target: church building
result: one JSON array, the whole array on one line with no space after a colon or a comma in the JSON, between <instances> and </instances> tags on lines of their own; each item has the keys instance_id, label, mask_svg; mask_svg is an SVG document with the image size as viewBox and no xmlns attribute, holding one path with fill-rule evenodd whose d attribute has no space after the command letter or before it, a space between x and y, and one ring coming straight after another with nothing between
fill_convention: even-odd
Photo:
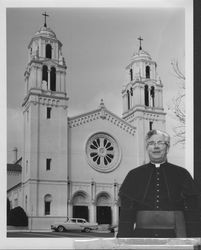
<instances>
[{"instance_id":1,"label":"church building","mask_svg":"<svg viewBox=\"0 0 201 250\"><path fill-rule=\"evenodd\" d=\"M13 192L19 196L18 203L25 211L29 219L29 230L49 229L52 223L65 221L67 217L75 217L84 218L91 222L96 222L100 224L110 224L114 225L118 223L121 202L118 198L118 191L123 180L130 170L148 161L144 140L146 133L151 129L157 128L165 131L166 115L163 108L163 85L157 73L157 63L152 59L151 55L142 49L141 36L139 40L139 49L132 56L126 68L127 78L126 82L122 82L123 88L119 90L122 94L122 103L123 109L122 118L116 115L106 107L102 99L96 109L70 118L68 114L69 104L69 99L67 82L68 76L67 64L62 54L62 44L58 39L55 33L48 27L45 20L44 25L33 35L28 46L29 59L26 66L25 75L25 96L22 102L24 123L24 134L21 179L21 185L8 189L8 197L13 204L12 197L16 197Z\"/></svg>"}]
</instances>

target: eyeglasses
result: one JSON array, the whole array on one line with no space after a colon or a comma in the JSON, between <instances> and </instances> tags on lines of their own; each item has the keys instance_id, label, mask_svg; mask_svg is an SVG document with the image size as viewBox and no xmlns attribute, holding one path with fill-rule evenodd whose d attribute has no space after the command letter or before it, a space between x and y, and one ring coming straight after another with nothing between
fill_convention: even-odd
<instances>
[{"instance_id":1,"label":"eyeglasses","mask_svg":"<svg viewBox=\"0 0 201 250\"><path fill-rule=\"evenodd\" d=\"M166 145L166 142L162 141L156 141L158 142L152 141L151 141L146 144L149 146L156 146L154 145L162 146Z\"/></svg>"}]
</instances>

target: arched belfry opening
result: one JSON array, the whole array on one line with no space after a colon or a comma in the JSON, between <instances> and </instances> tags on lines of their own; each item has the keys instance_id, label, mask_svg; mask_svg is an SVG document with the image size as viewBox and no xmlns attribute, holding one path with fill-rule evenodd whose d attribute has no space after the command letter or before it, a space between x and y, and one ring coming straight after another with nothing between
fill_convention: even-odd
<instances>
[{"instance_id":1,"label":"arched belfry opening","mask_svg":"<svg viewBox=\"0 0 201 250\"><path fill-rule=\"evenodd\" d=\"M56 91L56 71L55 67L51 67L50 76L50 90L52 91Z\"/></svg>"},{"instance_id":2,"label":"arched belfry opening","mask_svg":"<svg viewBox=\"0 0 201 250\"><path fill-rule=\"evenodd\" d=\"M133 69L131 67L130 72L130 80L133 81Z\"/></svg>"},{"instance_id":3,"label":"arched belfry opening","mask_svg":"<svg viewBox=\"0 0 201 250\"><path fill-rule=\"evenodd\" d=\"M96 205L97 210L96 211L97 219L97 223L100 224L111 224L112 222L112 217L111 204L112 204L110 195L104 191L97 196L96 203L97 207Z\"/></svg>"},{"instance_id":4,"label":"arched belfry opening","mask_svg":"<svg viewBox=\"0 0 201 250\"><path fill-rule=\"evenodd\" d=\"M145 85L144 88L144 94L145 102L145 106L147 106L148 108L149 104L149 94L148 85Z\"/></svg>"},{"instance_id":5,"label":"arched belfry opening","mask_svg":"<svg viewBox=\"0 0 201 250\"><path fill-rule=\"evenodd\" d=\"M83 191L79 191L75 193L72 200L73 208L73 217L76 218L83 218L87 220L88 222L89 218L89 214L88 210L89 198L87 194Z\"/></svg>"},{"instance_id":6,"label":"arched belfry opening","mask_svg":"<svg viewBox=\"0 0 201 250\"><path fill-rule=\"evenodd\" d=\"M146 78L150 78L150 66L146 66Z\"/></svg>"},{"instance_id":7,"label":"arched belfry opening","mask_svg":"<svg viewBox=\"0 0 201 250\"><path fill-rule=\"evenodd\" d=\"M52 57L52 46L49 44L47 44L46 47L46 58L47 58L51 59Z\"/></svg>"},{"instance_id":8,"label":"arched belfry opening","mask_svg":"<svg viewBox=\"0 0 201 250\"><path fill-rule=\"evenodd\" d=\"M48 82L48 67L45 65L43 65L42 72L42 81L44 81Z\"/></svg>"},{"instance_id":9,"label":"arched belfry opening","mask_svg":"<svg viewBox=\"0 0 201 250\"><path fill-rule=\"evenodd\" d=\"M129 111L131 107L130 106L130 93L128 89L127 92L127 97L128 105L128 109Z\"/></svg>"}]
</instances>

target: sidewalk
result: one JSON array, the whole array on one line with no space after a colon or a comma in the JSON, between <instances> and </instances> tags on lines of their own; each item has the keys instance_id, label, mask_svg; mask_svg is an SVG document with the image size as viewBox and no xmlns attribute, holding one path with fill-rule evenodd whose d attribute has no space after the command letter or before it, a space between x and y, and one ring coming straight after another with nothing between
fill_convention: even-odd
<instances>
[{"instance_id":1,"label":"sidewalk","mask_svg":"<svg viewBox=\"0 0 201 250\"><path fill-rule=\"evenodd\" d=\"M28 229L28 227L18 226L7 226L7 232L32 232L30 231L35 232L51 232L51 229L47 229L35 230Z\"/></svg>"}]
</instances>

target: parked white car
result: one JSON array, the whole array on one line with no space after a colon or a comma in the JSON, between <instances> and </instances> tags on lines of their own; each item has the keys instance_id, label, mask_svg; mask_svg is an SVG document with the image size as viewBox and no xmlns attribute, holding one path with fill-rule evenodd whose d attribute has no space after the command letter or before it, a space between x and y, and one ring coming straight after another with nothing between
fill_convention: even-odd
<instances>
[{"instance_id":1,"label":"parked white car","mask_svg":"<svg viewBox=\"0 0 201 250\"><path fill-rule=\"evenodd\" d=\"M92 231L90 230L98 229L98 224L96 223L90 223L85 220L86 219L80 218L68 218L65 222L61 223L56 223L51 225L51 229L55 231L62 232L68 230L78 230L88 232Z\"/></svg>"}]
</instances>

